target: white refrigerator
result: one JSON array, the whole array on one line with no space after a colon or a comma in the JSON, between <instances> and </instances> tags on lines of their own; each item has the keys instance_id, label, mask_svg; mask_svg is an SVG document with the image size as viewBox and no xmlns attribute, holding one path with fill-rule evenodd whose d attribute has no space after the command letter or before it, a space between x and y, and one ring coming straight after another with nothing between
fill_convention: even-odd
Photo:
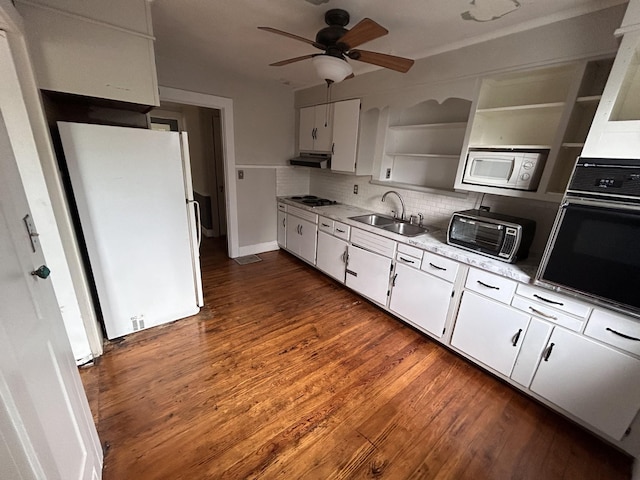
<instances>
[{"instance_id":1,"label":"white refrigerator","mask_svg":"<svg viewBox=\"0 0 640 480\"><path fill-rule=\"evenodd\" d=\"M62 144L107 335L111 339L196 314L203 303L199 251L200 236L199 209L193 200L187 138L185 133L170 132L89 124L58 122Z\"/></svg>"}]
</instances>

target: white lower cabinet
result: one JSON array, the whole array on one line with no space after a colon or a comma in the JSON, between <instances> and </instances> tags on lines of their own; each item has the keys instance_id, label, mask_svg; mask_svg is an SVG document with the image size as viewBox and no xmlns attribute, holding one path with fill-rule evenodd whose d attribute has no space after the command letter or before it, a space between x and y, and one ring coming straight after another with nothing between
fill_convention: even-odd
<instances>
[{"instance_id":1,"label":"white lower cabinet","mask_svg":"<svg viewBox=\"0 0 640 480\"><path fill-rule=\"evenodd\" d=\"M511 373L530 319L528 315L513 309L508 306L489 299L469 291L464 291L451 341L452 345L487 366L509 377Z\"/></svg>"},{"instance_id":2,"label":"white lower cabinet","mask_svg":"<svg viewBox=\"0 0 640 480\"><path fill-rule=\"evenodd\" d=\"M453 291L453 285L446 281L403 264L396 264L391 296L389 306L390 310L407 319L412 323L437 337L442 337Z\"/></svg>"},{"instance_id":3,"label":"white lower cabinet","mask_svg":"<svg viewBox=\"0 0 640 480\"><path fill-rule=\"evenodd\" d=\"M363 249L357 246L351 245L348 251L348 262L346 272L346 285L359 293L380 304L386 306L392 262L391 258L386 257Z\"/></svg>"},{"instance_id":4,"label":"white lower cabinet","mask_svg":"<svg viewBox=\"0 0 640 480\"><path fill-rule=\"evenodd\" d=\"M640 408L640 360L562 328L556 327L550 338L532 382L530 389L534 392L614 439L621 440Z\"/></svg>"},{"instance_id":5,"label":"white lower cabinet","mask_svg":"<svg viewBox=\"0 0 640 480\"><path fill-rule=\"evenodd\" d=\"M348 243L344 240L333 236L322 231L318 231L318 237L316 263L317 268L343 283L345 282L345 273Z\"/></svg>"},{"instance_id":6,"label":"white lower cabinet","mask_svg":"<svg viewBox=\"0 0 640 480\"><path fill-rule=\"evenodd\" d=\"M306 260L310 263L315 264L317 232L317 225L307 220L288 214L286 220L286 249Z\"/></svg>"},{"instance_id":7,"label":"white lower cabinet","mask_svg":"<svg viewBox=\"0 0 640 480\"><path fill-rule=\"evenodd\" d=\"M277 242L280 247L285 248L286 246L286 213L282 211L278 210L277 215Z\"/></svg>"}]
</instances>

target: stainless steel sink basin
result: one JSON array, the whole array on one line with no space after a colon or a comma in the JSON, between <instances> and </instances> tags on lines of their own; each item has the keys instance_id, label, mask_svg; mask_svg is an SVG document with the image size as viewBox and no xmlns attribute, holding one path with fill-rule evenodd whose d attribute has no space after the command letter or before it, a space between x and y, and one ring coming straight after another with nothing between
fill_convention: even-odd
<instances>
[{"instance_id":1,"label":"stainless steel sink basin","mask_svg":"<svg viewBox=\"0 0 640 480\"><path fill-rule=\"evenodd\" d=\"M374 226L380 227L393 224L396 222L396 219L382 215L372 214L367 215L363 215L354 217L350 217L350 219L363 223Z\"/></svg>"},{"instance_id":2,"label":"stainless steel sink basin","mask_svg":"<svg viewBox=\"0 0 640 480\"><path fill-rule=\"evenodd\" d=\"M429 229L412 224L408 222L399 220L388 216L376 214L368 214L370 215L365 215L350 217L350 219L391 232L410 237L428 233Z\"/></svg>"},{"instance_id":3,"label":"stainless steel sink basin","mask_svg":"<svg viewBox=\"0 0 640 480\"><path fill-rule=\"evenodd\" d=\"M404 236L415 236L423 234L428 232L427 229L419 226L408 223L401 222L398 222L382 227L384 230L390 231Z\"/></svg>"}]
</instances>

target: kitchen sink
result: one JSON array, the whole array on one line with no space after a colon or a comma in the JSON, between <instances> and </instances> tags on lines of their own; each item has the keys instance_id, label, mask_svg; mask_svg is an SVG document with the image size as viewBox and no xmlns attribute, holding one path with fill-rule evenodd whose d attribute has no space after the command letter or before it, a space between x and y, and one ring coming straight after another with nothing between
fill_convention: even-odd
<instances>
[{"instance_id":1,"label":"kitchen sink","mask_svg":"<svg viewBox=\"0 0 640 480\"><path fill-rule=\"evenodd\" d=\"M429 229L390 217L377 214L368 214L370 215L365 215L350 217L350 219L391 232L410 237L428 233Z\"/></svg>"},{"instance_id":2,"label":"kitchen sink","mask_svg":"<svg viewBox=\"0 0 640 480\"><path fill-rule=\"evenodd\" d=\"M428 233L427 229L419 226L408 223L400 222L395 222L395 223L381 227L385 230L389 231L405 236L415 236L423 234Z\"/></svg>"},{"instance_id":3,"label":"kitchen sink","mask_svg":"<svg viewBox=\"0 0 640 480\"><path fill-rule=\"evenodd\" d=\"M380 227L393 224L396 222L396 219L382 215L372 214L367 215L363 215L354 217L350 217L350 219L363 223L374 226Z\"/></svg>"}]
</instances>

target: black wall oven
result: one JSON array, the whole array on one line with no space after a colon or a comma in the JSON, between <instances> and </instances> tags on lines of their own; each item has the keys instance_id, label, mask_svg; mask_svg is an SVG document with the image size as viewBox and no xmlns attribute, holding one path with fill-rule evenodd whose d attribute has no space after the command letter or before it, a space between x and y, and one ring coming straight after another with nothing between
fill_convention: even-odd
<instances>
[{"instance_id":1,"label":"black wall oven","mask_svg":"<svg viewBox=\"0 0 640 480\"><path fill-rule=\"evenodd\" d=\"M559 291L583 295L594 301L640 317L640 160L580 158L576 167L565 198L560 207L552 233L536 277L536 284Z\"/></svg>"}]
</instances>

